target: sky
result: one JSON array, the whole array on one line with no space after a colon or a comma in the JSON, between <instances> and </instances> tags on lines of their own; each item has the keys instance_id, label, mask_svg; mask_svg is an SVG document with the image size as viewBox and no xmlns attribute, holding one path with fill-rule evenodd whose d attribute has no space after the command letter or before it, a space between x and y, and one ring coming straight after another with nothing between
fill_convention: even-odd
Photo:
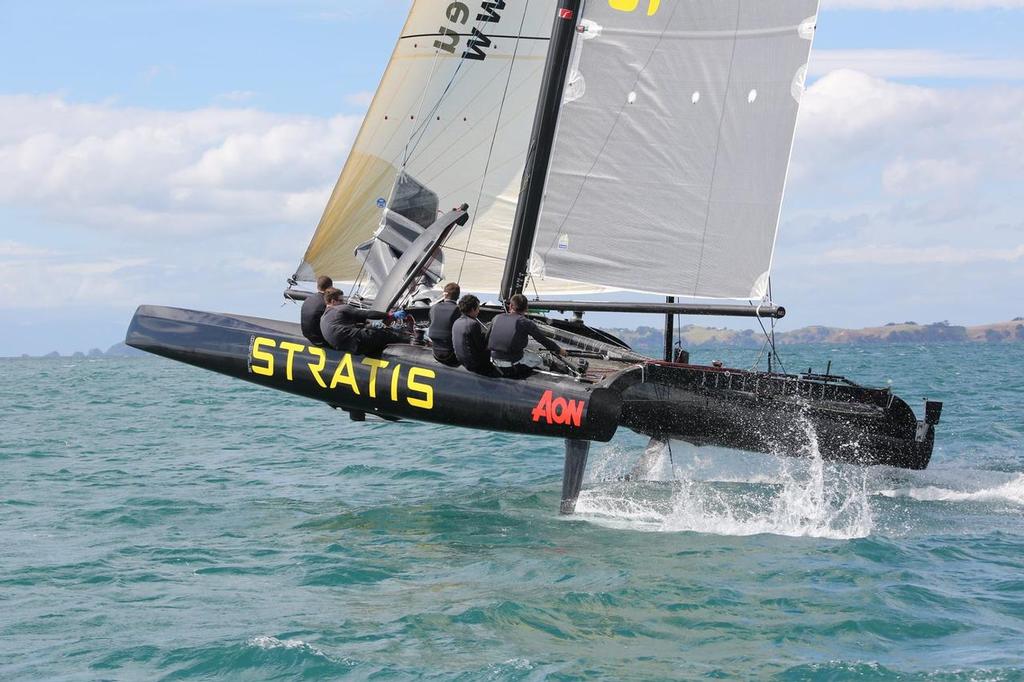
<instances>
[{"instance_id":1,"label":"sky","mask_svg":"<svg viewBox=\"0 0 1024 682\"><path fill-rule=\"evenodd\" d=\"M306 248L408 11L408 0L147 0L54 1L39 3L0 0L0 231L0 356L105 348L122 338L135 306L145 302L297 320L297 307L282 305L281 292ZM782 330L813 324L858 327L897 321L982 323L1024 316L1024 163L1024 0L823 0L800 118L773 270L774 299L789 311ZM594 322L625 327L656 320L618 316ZM741 327L738 321L692 318L692 322Z\"/></svg>"}]
</instances>

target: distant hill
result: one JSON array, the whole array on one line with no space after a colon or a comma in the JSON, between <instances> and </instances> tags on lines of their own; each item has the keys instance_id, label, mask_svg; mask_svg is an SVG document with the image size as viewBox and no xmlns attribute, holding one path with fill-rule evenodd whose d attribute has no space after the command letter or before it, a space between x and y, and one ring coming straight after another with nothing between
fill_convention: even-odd
<instances>
[{"instance_id":1,"label":"distant hill","mask_svg":"<svg viewBox=\"0 0 1024 682\"><path fill-rule=\"evenodd\" d=\"M810 326L775 334L778 345L810 344L849 345L874 345L896 343L932 344L939 343L1007 343L1024 341L1024 316L1008 321L975 326L958 326L945 321L922 325L915 322L889 323L883 326L854 329L820 326ZM681 328L683 348L691 349L709 347L760 348L765 339L760 331L686 325ZM663 331L659 328L643 326L635 329L611 328L606 330L623 340L638 352L657 357L661 355L663 347ZM86 353L77 352L68 357L140 357L149 355L120 342L103 351L94 347ZM53 351L42 357L61 357L59 353Z\"/></svg>"},{"instance_id":2,"label":"distant hill","mask_svg":"<svg viewBox=\"0 0 1024 682\"><path fill-rule=\"evenodd\" d=\"M137 349L128 346L122 342L118 342L109 347L106 351L96 348L91 349L86 353L78 351L67 356L62 356L56 351L52 351L44 355L35 357L56 358L63 357L82 358L123 357L138 357L147 356L148 354ZM25 358L34 357L24 354L19 357Z\"/></svg>"},{"instance_id":3,"label":"distant hill","mask_svg":"<svg viewBox=\"0 0 1024 682\"><path fill-rule=\"evenodd\" d=\"M1016 318L1011 321L966 327L943 322L922 325L915 322L891 323L878 327L851 329L821 326L812 326L776 333L776 342L780 345L808 344L851 345L873 345L895 343L933 344L938 343L1003 343L1024 341L1024 318ZM717 347L757 348L764 342L760 331L743 330L687 325L681 328L682 344L686 348ZM663 345L663 330L651 327L641 327L636 329L607 329L639 352L660 355Z\"/></svg>"}]
</instances>

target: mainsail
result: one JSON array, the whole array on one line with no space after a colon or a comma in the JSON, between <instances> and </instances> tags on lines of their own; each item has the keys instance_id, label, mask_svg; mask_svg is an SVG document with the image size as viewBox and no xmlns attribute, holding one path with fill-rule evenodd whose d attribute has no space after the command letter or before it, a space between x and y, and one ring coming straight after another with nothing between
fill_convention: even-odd
<instances>
[{"instance_id":1,"label":"mainsail","mask_svg":"<svg viewBox=\"0 0 1024 682\"><path fill-rule=\"evenodd\" d=\"M415 0L400 38L347 161L295 278L308 281L323 273L347 282L359 278L363 265L353 252L375 236L386 208L393 202L397 180L409 177L436 195L439 212L464 203L470 204L472 221L450 238L444 249L445 278L460 280L465 290L496 291L504 262L555 10L550 0L530 0L514 2L487 1Z\"/></svg>"},{"instance_id":2,"label":"mainsail","mask_svg":"<svg viewBox=\"0 0 1024 682\"><path fill-rule=\"evenodd\" d=\"M815 22L818 0L589 0L585 6L554 148L533 254L532 277L539 284L552 277L667 295L760 299L765 295L798 108Z\"/></svg>"}]
</instances>

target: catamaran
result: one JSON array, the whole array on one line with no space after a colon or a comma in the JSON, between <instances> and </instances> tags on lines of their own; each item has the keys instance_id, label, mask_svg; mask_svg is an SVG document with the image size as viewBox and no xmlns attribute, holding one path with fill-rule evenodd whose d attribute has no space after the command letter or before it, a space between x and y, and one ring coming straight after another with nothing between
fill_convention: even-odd
<instances>
[{"instance_id":1,"label":"catamaran","mask_svg":"<svg viewBox=\"0 0 1024 682\"><path fill-rule=\"evenodd\" d=\"M565 439L561 512L574 512L591 441L609 441L620 426L650 437L654 446L674 440L791 456L807 451L812 436L824 459L918 469L928 465L943 404L926 400L923 419L889 389L864 387L838 375L781 372L770 327L786 310L772 301L769 277L794 133L816 22L818 0L466 0L416 0L338 181L285 296L298 301L311 293L300 286L326 274L345 285L350 300L380 311L404 310L422 328L445 280L497 298L480 313L486 323L516 293L531 296L531 316L569 352L525 380L491 378L439 364L416 334L373 358L313 345L293 322L155 306L138 308L125 341L135 348L326 403L361 421L368 415ZM687 314L756 317L766 331L767 372L690 364L674 333L673 318ZM585 323L586 312L659 313L665 316L664 357L645 357L613 335ZM638 292L635 302L594 301L584 296L611 291Z\"/></svg>"}]
</instances>

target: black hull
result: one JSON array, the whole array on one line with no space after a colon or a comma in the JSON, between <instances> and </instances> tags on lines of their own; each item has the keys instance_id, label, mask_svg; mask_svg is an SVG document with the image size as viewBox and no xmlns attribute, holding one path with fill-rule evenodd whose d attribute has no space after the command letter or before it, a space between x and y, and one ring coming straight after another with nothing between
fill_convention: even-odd
<instances>
[{"instance_id":1,"label":"black hull","mask_svg":"<svg viewBox=\"0 0 1024 682\"><path fill-rule=\"evenodd\" d=\"M917 419L912 409L889 390L860 387L837 377L805 377L703 367L653 364L645 367L643 380L620 381L623 404L621 424L636 431L661 439L677 439L701 445L715 445L749 451L798 456L820 454L826 460L843 461L861 465L884 465L912 469L927 468L934 444L934 425Z\"/></svg>"},{"instance_id":2,"label":"black hull","mask_svg":"<svg viewBox=\"0 0 1024 682\"><path fill-rule=\"evenodd\" d=\"M568 377L544 374L521 381L485 378L461 368L451 368L436 362L428 348L409 345L390 346L379 359L310 346L296 324L262 319L144 305L136 311L125 339L128 346L265 386L328 403L356 415L374 414L393 419L406 419L498 431L583 440L609 441L616 431L622 404L618 393L597 385L579 383Z\"/></svg>"},{"instance_id":3,"label":"black hull","mask_svg":"<svg viewBox=\"0 0 1024 682\"><path fill-rule=\"evenodd\" d=\"M759 452L801 456L819 452L823 458L865 465L880 464L913 469L925 469L931 456L940 405L931 403L926 420L919 421L910 407L887 389L863 388L837 377L779 375L717 368L634 361L605 364L604 371L587 381L541 372L525 380L490 379L436 362L428 349L417 345L390 345L380 359L309 346L296 324L248 317L143 305L136 313L126 336L126 344L152 353L262 385L318 400L349 411L355 419L367 413L391 419L407 419L482 429L561 438L574 441L609 441L620 425L652 437Z\"/></svg>"}]
</instances>

